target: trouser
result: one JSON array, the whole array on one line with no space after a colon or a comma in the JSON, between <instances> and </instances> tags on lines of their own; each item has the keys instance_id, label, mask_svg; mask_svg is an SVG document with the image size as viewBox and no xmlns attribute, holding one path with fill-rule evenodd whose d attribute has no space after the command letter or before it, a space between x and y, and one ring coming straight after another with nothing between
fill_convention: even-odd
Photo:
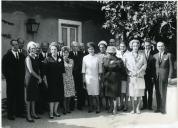
<instances>
[{"instance_id":1,"label":"trouser","mask_svg":"<svg viewBox=\"0 0 178 128\"><path fill-rule=\"evenodd\" d=\"M18 84L11 82L13 83L5 82L7 83L6 87L7 86L6 92L7 98L7 110L8 116L16 116L14 115L18 116L24 114L25 110L24 92L24 87L18 83Z\"/></svg>"},{"instance_id":2,"label":"trouser","mask_svg":"<svg viewBox=\"0 0 178 128\"><path fill-rule=\"evenodd\" d=\"M167 84L169 83L163 81L162 81L158 79L157 78L155 87L156 93L157 106L157 110L159 110L163 112L166 112L166 102L167 88Z\"/></svg>"},{"instance_id":3,"label":"trouser","mask_svg":"<svg viewBox=\"0 0 178 128\"><path fill-rule=\"evenodd\" d=\"M152 108L153 93L153 84L154 84L151 77L145 77L145 87L146 85L144 95L142 98L143 98L143 107L148 108Z\"/></svg>"}]
</instances>

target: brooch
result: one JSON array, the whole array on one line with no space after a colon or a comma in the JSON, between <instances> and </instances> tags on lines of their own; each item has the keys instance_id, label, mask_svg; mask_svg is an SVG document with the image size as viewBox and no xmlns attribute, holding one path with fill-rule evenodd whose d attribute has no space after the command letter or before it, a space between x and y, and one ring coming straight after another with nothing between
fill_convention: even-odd
<instances>
[{"instance_id":1,"label":"brooch","mask_svg":"<svg viewBox=\"0 0 178 128\"><path fill-rule=\"evenodd\" d=\"M58 62L61 62L61 59L59 57Z\"/></svg>"}]
</instances>

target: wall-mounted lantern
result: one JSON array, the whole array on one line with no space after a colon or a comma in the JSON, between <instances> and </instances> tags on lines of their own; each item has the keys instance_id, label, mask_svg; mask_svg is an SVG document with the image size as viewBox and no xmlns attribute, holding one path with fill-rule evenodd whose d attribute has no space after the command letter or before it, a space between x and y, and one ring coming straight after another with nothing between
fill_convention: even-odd
<instances>
[{"instance_id":1,"label":"wall-mounted lantern","mask_svg":"<svg viewBox=\"0 0 178 128\"><path fill-rule=\"evenodd\" d=\"M35 21L36 20L31 18L27 20L26 27L27 33L31 33L32 34L37 33L40 23L38 23Z\"/></svg>"}]
</instances>

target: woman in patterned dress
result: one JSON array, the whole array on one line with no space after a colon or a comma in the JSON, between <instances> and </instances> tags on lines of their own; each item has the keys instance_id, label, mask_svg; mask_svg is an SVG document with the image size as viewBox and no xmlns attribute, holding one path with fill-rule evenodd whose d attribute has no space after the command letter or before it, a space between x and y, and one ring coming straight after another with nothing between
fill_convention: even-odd
<instances>
[{"instance_id":1,"label":"woman in patterned dress","mask_svg":"<svg viewBox=\"0 0 178 128\"><path fill-rule=\"evenodd\" d=\"M74 61L71 59L69 59L69 54L70 50L69 47L65 46L63 47L62 48L63 59L64 61L65 73L63 74L64 88L64 113L71 113L70 109L70 105L71 97L74 97L75 95L75 89L74 80L72 72L73 71Z\"/></svg>"},{"instance_id":2,"label":"woman in patterned dress","mask_svg":"<svg viewBox=\"0 0 178 128\"><path fill-rule=\"evenodd\" d=\"M146 58L144 53L139 51L140 42L137 40L133 40L129 43L132 44L133 51L127 54L126 54L125 58L125 62L129 78L129 96L131 97L132 105L133 110L131 112L132 114L136 112L138 114L140 114L140 111L141 97L144 96L145 83L144 78L145 72L147 65L147 63ZM136 107L135 105L136 99L137 101Z\"/></svg>"}]
</instances>

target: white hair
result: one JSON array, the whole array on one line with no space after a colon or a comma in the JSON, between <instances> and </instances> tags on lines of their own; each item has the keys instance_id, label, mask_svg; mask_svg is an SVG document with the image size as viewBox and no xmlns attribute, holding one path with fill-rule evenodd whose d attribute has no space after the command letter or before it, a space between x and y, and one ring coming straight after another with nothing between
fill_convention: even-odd
<instances>
[{"instance_id":1,"label":"white hair","mask_svg":"<svg viewBox=\"0 0 178 128\"><path fill-rule=\"evenodd\" d=\"M33 46L36 46L36 43L32 41L29 41L27 45L27 49L28 53L30 52L30 48Z\"/></svg>"}]
</instances>

